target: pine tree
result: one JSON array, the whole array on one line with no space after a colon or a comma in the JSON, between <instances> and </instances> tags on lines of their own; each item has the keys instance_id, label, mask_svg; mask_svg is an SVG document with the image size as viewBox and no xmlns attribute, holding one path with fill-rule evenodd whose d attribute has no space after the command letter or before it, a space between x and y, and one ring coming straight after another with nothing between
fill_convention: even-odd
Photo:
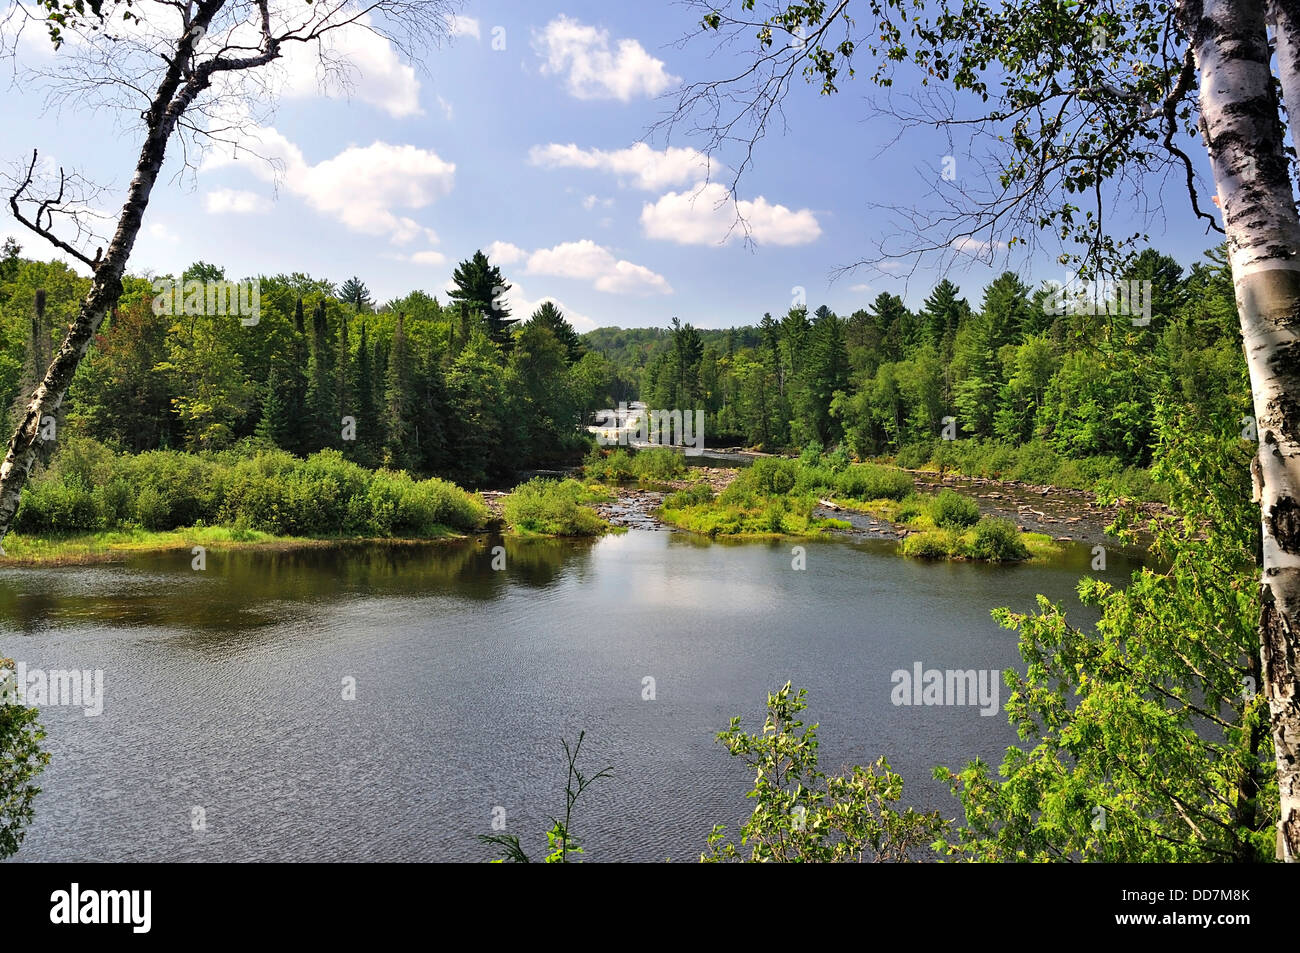
<instances>
[{"instance_id":1,"label":"pine tree","mask_svg":"<svg viewBox=\"0 0 1300 953\"><path fill-rule=\"evenodd\" d=\"M292 421L288 413L288 402L279 369L273 366L269 374L264 398L262 402L262 412L255 430L255 436L269 441L281 448L287 448L293 438L291 431Z\"/></svg>"},{"instance_id":2,"label":"pine tree","mask_svg":"<svg viewBox=\"0 0 1300 953\"><path fill-rule=\"evenodd\" d=\"M335 413L333 423L336 428L341 428L342 420L345 416L356 416L350 366L350 354L348 321L346 315L341 315L339 325L339 338L338 355L335 368ZM343 452L350 458L355 458L357 447L355 441L345 441L342 445Z\"/></svg>"},{"instance_id":3,"label":"pine tree","mask_svg":"<svg viewBox=\"0 0 1300 953\"><path fill-rule=\"evenodd\" d=\"M352 304L357 314L370 310L372 301L368 288L355 276L348 279L339 287L338 300L343 303Z\"/></svg>"},{"instance_id":4,"label":"pine tree","mask_svg":"<svg viewBox=\"0 0 1300 953\"><path fill-rule=\"evenodd\" d=\"M394 331L385 380L384 406L385 410L385 438L382 455L383 466L395 469L406 469L411 465L414 433L413 420L415 408L412 390L412 363L404 326L404 316L399 312Z\"/></svg>"},{"instance_id":5,"label":"pine tree","mask_svg":"<svg viewBox=\"0 0 1300 953\"><path fill-rule=\"evenodd\" d=\"M503 305L504 296L512 287L504 278L498 266L491 265L486 255L480 249L469 259L461 262L454 271L453 278L456 288L449 293L449 298L484 316L489 323L489 337L505 350L509 350L512 338L510 327L518 320L509 317L511 311ZM461 346L465 343L462 337Z\"/></svg>"},{"instance_id":6,"label":"pine tree","mask_svg":"<svg viewBox=\"0 0 1300 953\"><path fill-rule=\"evenodd\" d=\"M332 437L337 433L336 402L334 391L332 369L332 349L329 343L325 303L322 299L313 310L308 367L308 383L306 397L309 439L304 451L311 452L333 444Z\"/></svg>"},{"instance_id":7,"label":"pine tree","mask_svg":"<svg viewBox=\"0 0 1300 953\"><path fill-rule=\"evenodd\" d=\"M351 385L357 424L357 459L367 465L374 465L382 448L382 430L377 409L376 388L374 373L374 355L369 344L367 325L363 320L360 325L356 359L353 363L353 374Z\"/></svg>"},{"instance_id":8,"label":"pine tree","mask_svg":"<svg viewBox=\"0 0 1300 953\"><path fill-rule=\"evenodd\" d=\"M577 333L554 302L547 300L541 304L531 317L528 323L549 329L565 349L567 363L572 366L586 351Z\"/></svg>"}]
</instances>

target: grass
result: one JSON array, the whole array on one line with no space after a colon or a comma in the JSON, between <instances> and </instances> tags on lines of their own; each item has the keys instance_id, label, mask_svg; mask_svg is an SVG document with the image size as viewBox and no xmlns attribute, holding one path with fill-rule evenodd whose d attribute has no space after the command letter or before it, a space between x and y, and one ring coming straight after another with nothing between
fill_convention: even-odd
<instances>
[{"instance_id":1,"label":"grass","mask_svg":"<svg viewBox=\"0 0 1300 953\"><path fill-rule=\"evenodd\" d=\"M254 548L289 549L332 546L341 544L377 541L377 537L361 536L311 537L276 535L256 530L219 526L193 526L162 531L152 531L137 527L90 532L44 535L11 533L4 541L5 556L0 561L0 565L13 566L31 565L54 566L110 562L132 554L190 549L198 545L217 550ZM449 527L438 532L417 538L383 539L386 543L421 542L431 539L464 538Z\"/></svg>"}]
</instances>

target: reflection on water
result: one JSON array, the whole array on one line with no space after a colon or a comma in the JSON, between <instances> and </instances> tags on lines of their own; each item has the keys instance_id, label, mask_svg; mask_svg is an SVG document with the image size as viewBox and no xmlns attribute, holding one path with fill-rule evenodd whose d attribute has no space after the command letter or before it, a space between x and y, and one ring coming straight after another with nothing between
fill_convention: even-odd
<instances>
[{"instance_id":1,"label":"reflection on water","mask_svg":"<svg viewBox=\"0 0 1300 953\"><path fill-rule=\"evenodd\" d=\"M0 578L0 647L30 667L103 669L105 706L99 718L55 706L43 711L53 758L20 860L484 859L473 835L489 831L494 806L506 809L507 827L534 847L563 797L561 737L588 730L589 768L613 764L617 778L596 788L577 824L593 860L695 858L712 823L739 823L751 780L713 739L733 714L755 725L766 693L789 679L810 689L811 717L821 724L824 769L887 756L908 781L908 801L954 813L955 805L929 769L977 756L996 762L1015 736L1003 717L984 718L973 708L901 708L890 703L891 671L913 667L999 669L1018 664L1014 633L997 628L988 613L996 605L1030 609L1037 591L1077 607L1071 591L1092 560L1088 547L1074 547L1054 566L996 567L903 560L886 543L805 542L807 571L791 570L791 543L722 544L683 534L634 531L592 542L485 538L428 544L208 554L206 572L193 571L188 553L142 555L115 566L7 570ZM1121 582L1135 566L1113 554L1105 576ZM646 675L656 680L655 701L640 697ZM491 568L497 546L505 547L505 569Z\"/></svg>"}]
</instances>

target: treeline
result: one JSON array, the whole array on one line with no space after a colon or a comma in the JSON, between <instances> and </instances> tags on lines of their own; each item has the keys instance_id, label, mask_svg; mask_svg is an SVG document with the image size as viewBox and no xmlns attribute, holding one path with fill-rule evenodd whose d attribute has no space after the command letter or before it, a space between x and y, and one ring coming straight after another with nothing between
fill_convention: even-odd
<instances>
[{"instance_id":1,"label":"treeline","mask_svg":"<svg viewBox=\"0 0 1300 953\"><path fill-rule=\"evenodd\" d=\"M1057 306L1051 288L1032 289L1010 271L993 280L975 306L948 279L937 284L915 313L896 295L880 293L869 307L842 318L827 308L794 307L778 319L766 313L758 325L711 331L676 322L665 332L600 330L585 337L614 363L617 376L638 380L640 398L654 408L705 408L709 444L732 441L771 450L847 444L859 457L894 456L913 466L944 455L967 465L1015 466L1014 448L1029 447L1028 460L1098 460L1090 472L1150 464L1154 409L1163 401L1238 407L1249 413L1247 385L1230 274L1222 248L1188 270L1154 249L1143 252L1125 278L1152 282L1150 323L1134 325L1131 315L1087 313L1097 309Z\"/></svg>"},{"instance_id":2,"label":"treeline","mask_svg":"<svg viewBox=\"0 0 1300 953\"><path fill-rule=\"evenodd\" d=\"M454 289L445 305L419 290L377 308L364 284L354 277L339 285L298 273L261 277L257 321L239 314L186 314L184 307L155 307L155 279L127 277L120 303L102 327L74 380L57 424L58 433L88 436L114 449L139 452L161 449L216 452L244 442L305 456L327 448L360 465L444 476L471 487L511 479L519 470L570 461L586 447L575 431L582 417L609 403L614 369L605 358L585 347L562 313L548 302L522 321L500 305L502 289L510 289L500 271L480 251L456 268ZM63 264L26 260L11 240L0 255L0 396L16 415L48 363L88 284ZM227 278L223 269L200 261L176 280L214 282Z\"/></svg>"}]
</instances>

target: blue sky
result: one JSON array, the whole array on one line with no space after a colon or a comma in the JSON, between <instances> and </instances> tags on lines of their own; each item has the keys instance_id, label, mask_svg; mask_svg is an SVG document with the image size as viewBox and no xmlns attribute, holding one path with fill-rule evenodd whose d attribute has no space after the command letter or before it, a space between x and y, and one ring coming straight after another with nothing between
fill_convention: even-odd
<instances>
[{"instance_id":1,"label":"blue sky","mask_svg":"<svg viewBox=\"0 0 1300 953\"><path fill-rule=\"evenodd\" d=\"M275 113L260 119L255 148L282 161L279 175L264 160L213 149L194 173L185 176L174 145L132 261L132 271L176 272L198 258L223 265L230 276L299 271L338 281L356 273L380 302L418 287L442 298L454 264L480 247L490 251L514 286L510 303L521 317L546 298L557 300L578 327L665 325L674 315L705 328L755 322L766 311L781 315L802 287L812 308L824 303L843 315L866 305L883 289L901 294L915 307L942 273L924 266L907 281L901 272L830 277L836 268L863 256L895 227L877 204L930 204L945 145L934 135L909 135L886 149L898 130L888 119L867 119L872 88L862 79L846 81L834 98L796 87L786 107L789 129L766 138L739 191L756 243L722 242L732 215L716 209L733 155L715 157L713 186L703 186L702 142L685 136L642 140L680 82L718 77L729 68L706 41L680 48L676 42L696 25L692 9L675 3L495 2L465 3L453 42L426 53L419 71L370 34L344 41L355 66L350 96L318 86L309 60L286 66ZM43 88L23 81L0 99L0 159L16 165L35 148L110 189L100 206L115 212L134 161L140 131L117 125L107 111L72 107L47 113ZM1184 195L1169 187L1150 227L1154 245L1188 265L1215 242L1193 220ZM962 256L948 274L974 303L995 271ZM1009 263L1030 280L1068 277L1049 256ZM48 64L50 53L29 37L23 58ZM50 257L35 236L19 235L28 255ZM0 233L20 234L7 212Z\"/></svg>"}]
</instances>

